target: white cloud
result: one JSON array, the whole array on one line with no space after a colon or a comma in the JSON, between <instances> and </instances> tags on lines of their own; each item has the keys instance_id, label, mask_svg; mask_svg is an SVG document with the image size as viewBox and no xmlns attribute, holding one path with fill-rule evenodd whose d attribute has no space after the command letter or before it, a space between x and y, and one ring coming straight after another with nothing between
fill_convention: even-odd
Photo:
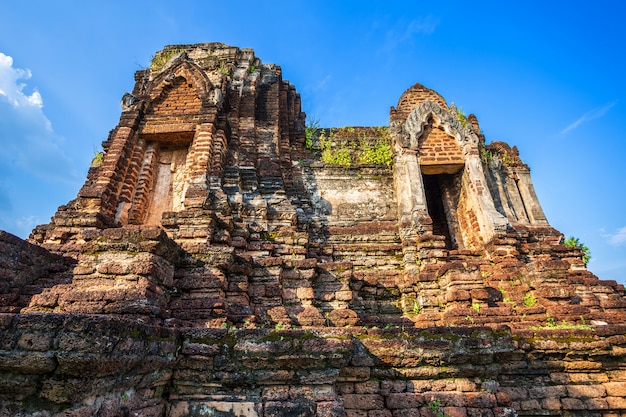
<instances>
[{"instance_id":1,"label":"white cloud","mask_svg":"<svg viewBox=\"0 0 626 417\"><path fill-rule=\"evenodd\" d=\"M43 103L41 95L36 89L30 95L24 94L25 83L20 82L20 80L26 80L30 79L32 75L31 71L17 68L13 68L13 58L0 52L0 94L6 97L11 105L15 107L22 106L34 106L39 108L43 107Z\"/></svg>"},{"instance_id":2,"label":"white cloud","mask_svg":"<svg viewBox=\"0 0 626 417\"><path fill-rule=\"evenodd\" d=\"M621 228L620 228L613 234L608 235L609 239L609 243L612 245L617 246L624 244L626 244L626 226Z\"/></svg>"},{"instance_id":3,"label":"white cloud","mask_svg":"<svg viewBox=\"0 0 626 417\"><path fill-rule=\"evenodd\" d=\"M43 102L42 98L40 94L36 89L29 97L28 95L28 101L32 104L38 107L43 107Z\"/></svg>"},{"instance_id":4,"label":"white cloud","mask_svg":"<svg viewBox=\"0 0 626 417\"><path fill-rule=\"evenodd\" d=\"M68 179L68 170L72 165L63 148L63 139L55 133L49 120L43 112L43 99L38 89L31 89L30 93L26 93L27 85L23 82L31 78L31 71L13 67L13 58L0 52L0 137L2 141L0 148L0 174L4 174L5 178L9 176L18 177L24 173L30 174L47 181L64 181Z\"/></svg>"},{"instance_id":5,"label":"white cloud","mask_svg":"<svg viewBox=\"0 0 626 417\"><path fill-rule=\"evenodd\" d=\"M54 132L52 125L43 110L43 97L37 89L30 87L25 83L32 77L31 71L14 67L13 58L0 52L0 228L23 237L28 236L28 232L46 213L54 208L49 206L59 192L74 182L76 177L75 165L66 154L64 138Z\"/></svg>"},{"instance_id":6,"label":"white cloud","mask_svg":"<svg viewBox=\"0 0 626 417\"><path fill-rule=\"evenodd\" d=\"M589 121L600 118L605 115L608 111L618 103L618 99L600 108L594 109L586 113L574 122L561 131L560 134L564 135L580 126L582 124Z\"/></svg>"}]
</instances>

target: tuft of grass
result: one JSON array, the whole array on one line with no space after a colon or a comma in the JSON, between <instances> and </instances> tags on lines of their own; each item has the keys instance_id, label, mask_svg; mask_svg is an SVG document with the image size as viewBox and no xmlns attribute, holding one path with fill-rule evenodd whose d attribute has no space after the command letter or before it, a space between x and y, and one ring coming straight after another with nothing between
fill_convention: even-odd
<instances>
[{"instance_id":1,"label":"tuft of grass","mask_svg":"<svg viewBox=\"0 0 626 417\"><path fill-rule=\"evenodd\" d=\"M420 314L421 310L421 306L416 302L414 302L412 310L414 314Z\"/></svg>"},{"instance_id":2,"label":"tuft of grass","mask_svg":"<svg viewBox=\"0 0 626 417\"><path fill-rule=\"evenodd\" d=\"M535 326L530 329L537 330L551 329L556 330L570 330L568 329L577 330L593 330L593 326L587 324L585 319L581 315L581 323L579 324L568 323L566 320L562 320L561 323L557 323L555 318L550 316L546 314L546 326Z\"/></svg>"},{"instance_id":3,"label":"tuft of grass","mask_svg":"<svg viewBox=\"0 0 626 417\"><path fill-rule=\"evenodd\" d=\"M527 292L524 296L524 306L528 307L529 308L533 307L538 301L537 299L532 292Z\"/></svg>"},{"instance_id":4,"label":"tuft of grass","mask_svg":"<svg viewBox=\"0 0 626 417\"><path fill-rule=\"evenodd\" d=\"M462 108L463 107L458 107L453 103L451 103L451 109L454 113L454 115L461 124L464 127L468 126L469 122L465 113Z\"/></svg>"},{"instance_id":5,"label":"tuft of grass","mask_svg":"<svg viewBox=\"0 0 626 417\"><path fill-rule=\"evenodd\" d=\"M100 152L95 152L94 156L92 159L91 163L91 167L98 167L102 165L104 158L104 152L102 151L98 151Z\"/></svg>"}]
</instances>

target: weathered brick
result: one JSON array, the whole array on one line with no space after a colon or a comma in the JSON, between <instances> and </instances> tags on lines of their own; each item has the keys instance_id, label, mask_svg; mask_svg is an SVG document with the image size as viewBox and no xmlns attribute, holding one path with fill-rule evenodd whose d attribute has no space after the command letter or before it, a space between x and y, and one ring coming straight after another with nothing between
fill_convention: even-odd
<instances>
[{"instance_id":1,"label":"weathered brick","mask_svg":"<svg viewBox=\"0 0 626 417\"><path fill-rule=\"evenodd\" d=\"M468 407L481 408L493 408L496 404L496 398L494 394L486 393L466 393L467 405Z\"/></svg>"},{"instance_id":2,"label":"weathered brick","mask_svg":"<svg viewBox=\"0 0 626 417\"><path fill-rule=\"evenodd\" d=\"M541 403L541 409L548 410L560 410L561 408L561 402L559 398L557 397L549 397L547 398L543 398L540 403Z\"/></svg>"},{"instance_id":3,"label":"weathered brick","mask_svg":"<svg viewBox=\"0 0 626 417\"><path fill-rule=\"evenodd\" d=\"M606 391L605 386L601 385L567 385L567 393L569 397L576 398L593 398L602 397L606 395Z\"/></svg>"},{"instance_id":4,"label":"weathered brick","mask_svg":"<svg viewBox=\"0 0 626 417\"><path fill-rule=\"evenodd\" d=\"M583 410L585 409L585 405L583 401L577 398L571 398L568 397L561 399L561 402L563 410Z\"/></svg>"},{"instance_id":5,"label":"weathered brick","mask_svg":"<svg viewBox=\"0 0 626 417\"><path fill-rule=\"evenodd\" d=\"M626 409L626 398L622 397L618 397L610 396L609 397L605 397L605 399L608 405L608 409L611 410Z\"/></svg>"},{"instance_id":6,"label":"weathered brick","mask_svg":"<svg viewBox=\"0 0 626 417\"><path fill-rule=\"evenodd\" d=\"M467 409L464 407L443 407L443 412L447 415L451 417L467 417Z\"/></svg>"},{"instance_id":7,"label":"weathered brick","mask_svg":"<svg viewBox=\"0 0 626 417\"><path fill-rule=\"evenodd\" d=\"M626 381L624 382L605 382L603 385L606 391L606 395L612 397L626 397Z\"/></svg>"},{"instance_id":8,"label":"weathered brick","mask_svg":"<svg viewBox=\"0 0 626 417\"><path fill-rule=\"evenodd\" d=\"M355 383L354 386L356 395L357 394L378 394L380 390L379 386L379 382L375 381L366 381L368 382Z\"/></svg>"},{"instance_id":9,"label":"weathered brick","mask_svg":"<svg viewBox=\"0 0 626 417\"><path fill-rule=\"evenodd\" d=\"M392 410L399 409L413 409L418 408L424 404L425 400L423 394L411 393L390 393L386 398L386 407Z\"/></svg>"},{"instance_id":10,"label":"weathered brick","mask_svg":"<svg viewBox=\"0 0 626 417\"><path fill-rule=\"evenodd\" d=\"M377 394L347 394L343 396L344 400L344 406L346 409L365 410L375 410L384 408L384 400L382 396Z\"/></svg>"}]
</instances>

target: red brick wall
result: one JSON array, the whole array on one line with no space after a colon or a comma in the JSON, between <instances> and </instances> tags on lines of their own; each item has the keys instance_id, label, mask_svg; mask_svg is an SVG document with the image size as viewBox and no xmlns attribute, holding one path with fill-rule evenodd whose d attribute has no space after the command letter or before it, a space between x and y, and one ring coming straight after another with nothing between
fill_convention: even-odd
<instances>
[{"instance_id":1,"label":"red brick wall","mask_svg":"<svg viewBox=\"0 0 626 417\"><path fill-rule=\"evenodd\" d=\"M156 101L147 114L164 115L170 115L178 113L193 114L199 112L202 104L193 86L184 78L180 77L174 81L173 86L165 93L165 97L161 101Z\"/></svg>"},{"instance_id":2,"label":"red brick wall","mask_svg":"<svg viewBox=\"0 0 626 417\"><path fill-rule=\"evenodd\" d=\"M462 187L460 195L457 210L459 229L462 233L465 246L470 249L474 249L482 247L483 243L480 233L480 227L475 213L471 206L471 204L468 200L468 196L465 187Z\"/></svg>"},{"instance_id":3,"label":"red brick wall","mask_svg":"<svg viewBox=\"0 0 626 417\"><path fill-rule=\"evenodd\" d=\"M464 157L462 151L455 138L447 134L441 126L435 126L425 132L425 137L420 139L419 162L422 167L423 173L432 174L440 173L436 167L438 165L448 165L450 166L457 165L456 172L464 163Z\"/></svg>"},{"instance_id":4,"label":"red brick wall","mask_svg":"<svg viewBox=\"0 0 626 417\"><path fill-rule=\"evenodd\" d=\"M179 77L173 81L171 85L165 85L155 88L153 94L157 96L147 110L142 123L141 132L144 135L187 132L193 132L196 126L200 121L200 115L202 107L202 102L195 87L188 80L183 77ZM189 141L188 135L181 135L181 140ZM176 140L176 136L172 136L168 138L169 143Z\"/></svg>"},{"instance_id":5,"label":"red brick wall","mask_svg":"<svg viewBox=\"0 0 626 417\"><path fill-rule=\"evenodd\" d=\"M436 103L444 109L448 108L447 104L444 98L439 95L438 93L419 84L416 84L404 92L397 104L397 108L392 111L391 121L398 120L405 121L410 113L422 103L426 101L431 101Z\"/></svg>"}]
</instances>

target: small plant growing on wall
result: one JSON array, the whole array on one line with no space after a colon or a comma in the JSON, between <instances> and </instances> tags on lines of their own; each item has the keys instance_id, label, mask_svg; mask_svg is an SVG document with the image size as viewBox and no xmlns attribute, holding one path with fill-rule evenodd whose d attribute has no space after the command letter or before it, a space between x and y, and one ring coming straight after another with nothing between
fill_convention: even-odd
<instances>
[{"instance_id":1,"label":"small plant growing on wall","mask_svg":"<svg viewBox=\"0 0 626 417\"><path fill-rule=\"evenodd\" d=\"M180 53L186 51L183 49L173 49L169 50L164 50L159 52L152 57L151 64L151 70L157 71L163 68L171 58Z\"/></svg>"},{"instance_id":2,"label":"small plant growing on wall","mask_svg":"<svg viewBox=\"0 0 626 417\"><path fill-rule=\"evenodd\" d=\"M591 258L591 253L589 248L576 237L571 236L563 240L563 244L566 246L575 247L579 247L583 255L582 260L586 266Z\"/></svg>"},{"instance_id":3,"label":"small plant growing on wall","mask_svg":"<svg viewBox=\"0 0 626 417\"><path fill-rule=\"evenodd\" d=\"M503 166L511 167L524 166L524 164L519 155L519 152L516 146L511 147L507 144L503 142L493 142L479 149L481 161L484 165L488 165L494 158L498 158L501 162Z\"/></svg>"},{"instance_id":4,"label":"small plant growing on wall","mask_svg":"<svg viewBox=\"0 0 626 417\"><path fill-rule=\"evenodd\" d=\"M453 114L463 127L469 126L469 122L465 113L461 107L456 107L455 103L451 103L450 109L453 113Z\"/></svg>"},{"instance_id":5,"label":"small plant growing on wall","mask_svg":"<svg viewBox=\"0 0 626 417\"><path fill-rule=\"evenodd\" d=\"M435 399L426 406L432 411L435 416L436 417L448 417L450 416L442 411L441 400L437 399Z\"/></svg>"},{"instance_id":6,"label":"small plant growing on wall","mask_svg":"<svg viewBox=\"0 0 626 417\"><path fill-rule=\"evenodd\" d=\"M393 162L393 153L390 136L386 127L375 127L369 129L369 133L373 133L372 137L366 137L366 133L360 133L353 127L322 129L319 138L319 147L322 153L321 158L326 164L343 166L347 168L358 164L390 167ZM312 122L306 129L306 147L312 147L314 134L320 129ZM353 140L358 134L358 140Z\"/></svg>"},{"instance_id":7,"label":"small plant growing on wall","mask_svg":"<svg viewBox=\"0 0 626 417\"><path fill-rule=\"evenodd\" d=\"M492 152L487 149L481 146L480 151L480 157L481 161L484 165L488 165L491 161L493 157Z\"/></svg>"},{"instance_id":8,"label":"small plant growing on wall","mask_svg":"<svg viewBox=\"0 0 626 417\"><path fill-rule=\"evenodd\" d=\"M524 296L524 306L530 308L534 306L537 302L538 301L534 294L530 292L527 292Z\"/></svg>"},{"instance_id":9,"label":"small plant growing on wall","mask_svg":"<svg viewBox=\"0 0 626 417\"><path fill-rule=\"evenodd\" d=\"M319 119L313 117L308 120L305 129L305 146L308 150L313 148L313 140L320 127Z\"/></svg>"},{"instance_id":10,"label":"small plant growing on wall","mask_svg":"<svg viewBox=\"0 0 626 417\"><path fill-rule=\"evenodd\" d=\"M376 133L381 133L373 146L369 144L363 133L359 138L359 163L364 164L382 165L390 167L393 161L393 157L390 137L387 130Z\"/></svg>"},{"instance_id":11,"label":"small plant growing on wall","mask_svg":"<svg viewBox=\"0 0 626 417\"><path fill-rule=\"evenodd\" d=\"M549 329L558 330L594 330L593 326L587 324L586 320L581 316L580 324L570 323L563 319L560 323L557 323L557 320L553 317L546 313L546 325L542 326L534 326L530 329L537 330Z\"/></svg>"},{"instance_id":12,"label":"small plant growing on wall","mask_svg":"<svg viewBox=\"0 0 626 417\"><path fill-rule=\"evenodd\" d=\"M334 129L331 129L327 137L325 130L320 134L320 148L322 152L321 158L323 162L332 165L338 165L347 168L352 165L352 154L348 145L333 145L333 141L335 138L335 134Z\"/></svg>"},{"instance_id":13,"label":"small plant growing on wall","mask_svg":"<svg viewBox=\"0 0 626 417\"><path fill-rule=\"evenodd\" d=\"M414 302L412 311L413 311L414 314L420 314L421 310L421 306L416 302Z\"/></svg>"},{"instance_id":14,"label":"small plant growing on wall","mask_svg":"<svg viewBox=\"0 0 626 417\"><path fill-rule=\"evenodd\" d=\"M102 165L104 158L104 152L102 151L93 151L95 152L91 162L91 167L98 167Z\"/></svg>"}]
</instances>

